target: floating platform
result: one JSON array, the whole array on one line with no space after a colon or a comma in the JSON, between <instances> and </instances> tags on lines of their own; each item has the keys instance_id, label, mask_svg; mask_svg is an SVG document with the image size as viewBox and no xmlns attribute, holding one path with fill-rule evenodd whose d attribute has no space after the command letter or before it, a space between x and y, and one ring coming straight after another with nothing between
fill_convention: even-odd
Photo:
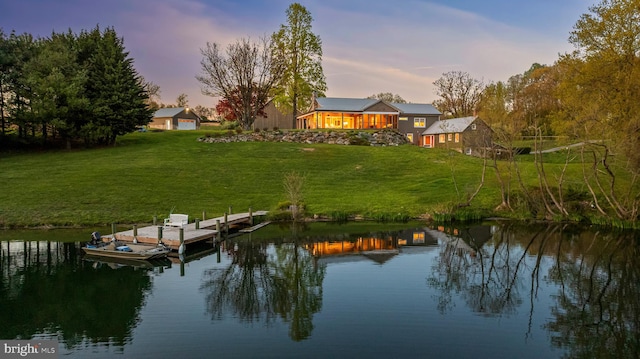
<instances>
[{"instance_id":1,"label":"floating platform","mask_svg":"<svg viewBox=\"0 0 640 359\"><path fill-rule=\"evenodd\" d=\"M271 223L270 221L265 221L251 227L242 229L237 232L244 233L250 233L259 229Z\"/></svg>"},{"instance_id":2,"label":"floating platform","mask_svg":"<svg viewBox=\"0 0 640 359\"><path fill-rule=\"evenodd\" d=\"M266 211L258 211L254 212L250 212L226 215L226 222L224 216L199 221L199 228L196 230L196 223L189 223L183 226L183 238L185 246L209 240L214 241L219 241L221 236L216 227L219 222L220 226L220 231L224 232L226 228L243 224L253 225L253 222L256 217L264 217L268 212ZM172 227L160 225L153 225L137 228L137 242L141 243L156 244L159 242L159 234L163 243L172 250L178 250L180 243L180 227ZM114 233L101 237L106 241L111 241L114 236L116 240L124 242L134 242L134 229L129 230Z\"/></svg>"}]
</instances>

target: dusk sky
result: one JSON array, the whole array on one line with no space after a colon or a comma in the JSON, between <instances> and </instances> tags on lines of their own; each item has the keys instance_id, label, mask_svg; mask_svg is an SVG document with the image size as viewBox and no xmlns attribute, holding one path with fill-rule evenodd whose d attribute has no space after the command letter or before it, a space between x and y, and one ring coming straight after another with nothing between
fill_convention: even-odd
<instances>
[{"instance_id":1,"label":"dusk sky","mask_svg":"<svg viewBox=\"0 0 640 359\"><path fill-rule=\"evenodd\" d=\"M412 102L430 103L437 98L432 83L447 71L464 71L486 83L507 80L510 76L525 72L533 63L554 64L559 54L574 50L567 40L574 24L597 0L394 0L338 0L306 1L299 1L313 16L313 32L321 38L323 46L323 66L328 88L326 96L363 98L381 92L393 92ZM28 33L45 38L53 32L74 31L93 28L97 25L113 27L122 38L139 74L160 86L162 103L173 103L180 93L187 93L190 106L214 107L218 100L202 95L195 76L200 73L201 50L208 41L225 45L243 37L257 38L270 35L286 22L285 11L292 0L107 0L0 0L0 27L6 32Z\"/></svg>"}]
</instances>

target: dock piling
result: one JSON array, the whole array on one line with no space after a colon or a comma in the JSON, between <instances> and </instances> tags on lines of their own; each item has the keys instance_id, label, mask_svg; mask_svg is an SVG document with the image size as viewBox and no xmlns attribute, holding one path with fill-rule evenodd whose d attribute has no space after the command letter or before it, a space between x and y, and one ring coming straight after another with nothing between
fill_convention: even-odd
<instances>
[{"instance_id":1,"label":"dock piling","mask_svg":"<svg viewBox=\"0 0 640 359\"><path fill-rule=\"evenodd\" d=\"M157 224L157 215L154 215L153 218L153 225L156 226Z\"/></svg>"},{"instance_id":2,"label":"dock piling","mask_svg":"<svg viewBox=\"0 0 640 359\"><path fill-rule=\"evenodd\" d=\"M162 242L163 227L161 226L156 227L158 228L158 244L161 244Z\"/></svg>"},{"instance_id":3,"label":"dock piling","mask_svg":"<svg viewBox=\"0 0 640 359\"><path fill-rule=\"evenodd\" d=\"M114 223L112 223L112 237L115 241L116 237L116 231L117 233L116 224Z\"/></svg>"},{"instance_id":4,"label":"dock piling","mask_svg":"<svg viewBox=\"0 0 640 359\"><path fill-rule=\"evenodd\" d=\"M179 239L180 243L178 251L179 254L183 254L185 250L184 245L184 228L180 228L179 231Z\"/></svg>"},{"instance_id":5,"label":"dock piling","mask_svg":"<svg viewBox=\"0 0 640 359\"><path fill-rule=\"evenodd\" d=\"M206 220L206 211L203 211L202 214L202 219L203 221Z\"/></svg>"},{"instance_id":6,"label":"dock piling","mask_svg":"<svg viewBox=\"0 0 640 359\"><path fill-rule=\"evenodd\" d=\"M197 217L195 220L195 228L196 230L200 229L200 221Z\"/></svg>"},{"instance_id":7,"label":"dock piling","mask_svg":"<svg viewBox=\"0 0 640 359\"><path fill-rule=\"evenodd\" d=\"M138 235L137 229L137 224L134 224L133 227L133 241L134 243L138 243L137 237Z\"/></svg>"}]
</instances>

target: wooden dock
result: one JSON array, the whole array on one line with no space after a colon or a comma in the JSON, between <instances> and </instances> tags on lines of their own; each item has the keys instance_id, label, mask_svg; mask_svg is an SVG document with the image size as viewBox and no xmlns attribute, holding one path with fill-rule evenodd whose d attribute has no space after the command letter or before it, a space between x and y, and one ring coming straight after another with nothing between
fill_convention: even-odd
<instances>
[{"instance_id":1,"label":"wooden dock","mask_svg":"<svg viewBox=\"0 0 640 359\"><path fill-rule=\"evenodd\" d=\"M185 246L196 243L209 240L219 241L222 233L218 233L217 226L219 222L220 226L220 232L224 232L226 228L243 224L247 224L252 227L255 218L265 216L268 211L258 211L254 212L249 212L233 214L200 221L198 230L195 222L189 223L183 227L183 233L182 235ZM162 241L165 245L173 250L178 250L180 243L180 227L166 227L162 225L152 225L135 229L137 233L136 239L140 243L158 244L160 235ZM133 242L134 238L134 229L115 233L101 237L106 241L110 241L114 236L118 241L129 242Z\"/></svg>"}]
</instances>

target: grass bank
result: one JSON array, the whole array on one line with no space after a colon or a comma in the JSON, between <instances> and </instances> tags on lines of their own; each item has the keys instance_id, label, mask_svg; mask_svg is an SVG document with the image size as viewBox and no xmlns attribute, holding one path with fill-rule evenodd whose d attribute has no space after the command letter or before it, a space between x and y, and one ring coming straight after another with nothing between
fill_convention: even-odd
<instances>
[{"instance_id":1,"label":"grass bank","mask_svg":"<svg viewBox=\"0 0 640 359\"><path fill-rule=\"evenodd\" d=\"M116 147L30 153L0 153L0 227L59 226L94 226L112 223L149 223L154 215L163 219L170 211L189 214L191 218L201 217L203 210L211 217L221 215L232 205L234 212L246 211L250 206L255 210L273 210L286 199L283 187L284 175L293 171L305 176L304 201L310 214L327 215L338 213L376 218L390 218L398 214L414 218L461 201L474 191L481 178L482 160L443 150L420 148L416 146L382 147L295 144L291 143L239 143L209 144L196 141L208 131L175 131L130 134L118 139ZM499 195L494 174L487 169L486 184L473 203L473 208L490 209L499 204ZM524 173L532 182L536 179L533 167L525 163Z\"/></svg>"}]
</instances>

